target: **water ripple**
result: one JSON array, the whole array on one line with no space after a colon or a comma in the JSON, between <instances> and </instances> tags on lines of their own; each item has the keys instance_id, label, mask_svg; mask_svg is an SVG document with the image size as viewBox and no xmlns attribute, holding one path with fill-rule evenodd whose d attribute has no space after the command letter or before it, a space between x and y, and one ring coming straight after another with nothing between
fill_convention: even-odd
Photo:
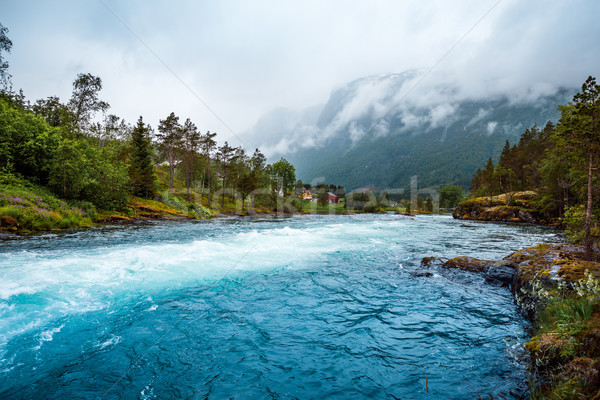
<instances>
[{"instance_id":1,"label":"water ripple","mask_svg":"<svg viewBox=\"0 0 600 400\"><path fill-rule=\"evenodd\" d=\"M1 243L0 258L0 397L21 398L230 398L333 399L358 398L425 399L425 380L427 376L431 398L460 399L491 395L511 398L509 392L523 389L526 374L518 344L524 340L525 322L520 318L508 290L485 284L482 278L461 271L417 278L421 257L466 255L492 259L536 242L557 240L552 231L533 227L458 221L443 217L420 217L412 220L387 215L370 216L231 219L196 223L150 224L127 227L109 227L38 236Z\"/></svg>"}]
</instances>

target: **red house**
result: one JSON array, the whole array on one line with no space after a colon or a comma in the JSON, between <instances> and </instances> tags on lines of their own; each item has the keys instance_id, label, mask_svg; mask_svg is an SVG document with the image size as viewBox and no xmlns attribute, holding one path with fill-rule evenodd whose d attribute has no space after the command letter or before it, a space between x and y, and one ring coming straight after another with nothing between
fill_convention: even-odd
<instances>
[{"instance_id":1,"label":"red house","mask_svg":"<svg viewBox=\"0 0 600 400\"><path fill-rule=\"evenodd\" d=\"M328 197L329 203L339 203L340 197L337 196L331 192L328 192Z\"/></svg>"}]
</instances>

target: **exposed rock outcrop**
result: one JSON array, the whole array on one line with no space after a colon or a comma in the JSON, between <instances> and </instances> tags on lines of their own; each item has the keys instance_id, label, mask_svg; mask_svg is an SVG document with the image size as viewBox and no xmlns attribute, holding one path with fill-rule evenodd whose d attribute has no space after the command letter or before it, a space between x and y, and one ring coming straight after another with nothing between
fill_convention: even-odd
<instances>
[{"instance_id":1,"label":"exposed rock outcrop","mask_svg":"<svg viewBox=\"0 0 600 400\"><path fill-rule=\"evenodd\" d=\"M540 302L539 295L536 291L553 288L559 282L567 286L584 278L586 269L596 276L600 277L600 263L582 260L585 250L580 246L568 244L539 244L539 245L521 250L511 254L499 261L489 260L483 260L463 256L450 259L433 257L426 257L422 259L421 264L428 268L458 269L482 274L488 282L509 286L522 310L524 315L532 320L536 318Z\"/></svg>"},{"instance_id":2,"label":"exposed rock outcrop","mask_svg":"<svg viewBox=\"0 0 600 400\"><path fill-rule=\"evenodd\" d=\"M450 259L445 258L425 257L421 262L423 266L432 267L436 266L447 269L456 269L480 273L484 276L486 281L492 283L504 286L512 285L515 274L515 265L509 261L503 261L482 260L470 257L461 256Z\"/></svg>"},{"instance_id":3,"label":"exposed rock outcrop","mask_svg":"<svg viewBox=\"0 0 600 400\"><path fill-rule=\"evenodd\" d=\"M536 191L526 191L506 193L498 196L484 197L480 197L463 201L454 209L452 214L455 219L493 221L534 223L549 224L554 222L535 209L534 200L537 195Z\"/></svg>"},{"instance_id":4,"label":"exposed rock outcrop","mask_svg":"<svg viewBox=\"0 0 600 400\"><path fill-rule=\"evenodd\" d=\"M535 246L512 253L500 261L481 260L469 257L445 258L425 257L421 263L426 268L459 269L484 275L487 281L498 282L504 285L509 285L523 314L532 321L535 328L532 339L526 344L532 362L533 376L539 379L535 384L537 390L545 396L567 391L575 395L567 398L587 398L600 400L600 314L598 300L600 272L600 262L587 261L583 259L585 251L582 246L566 244L540 244Z\"/></svg>"}]
</instances>

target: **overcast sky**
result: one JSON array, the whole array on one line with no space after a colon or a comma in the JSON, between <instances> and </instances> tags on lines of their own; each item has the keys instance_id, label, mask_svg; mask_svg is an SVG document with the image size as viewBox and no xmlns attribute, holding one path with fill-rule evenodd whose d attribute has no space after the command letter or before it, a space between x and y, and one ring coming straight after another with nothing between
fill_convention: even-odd
<instances>
[{"instance_id":1,"label":"overcast sky","mask_svg":"<svg viewBox=\"0 0 600 400\"><path fill-rule=\"evenodd\" d=\"M239 135L253 125L260 116L276 107L300 108L326 102L331 91L347 82L363 76L421 68L449 77L476 92L484 88L509 92L528 87L547 88L561 85L579 87L588 75L598 76L600 71L600 1L494 0L448 1L309 1L128 1L102 0L48 1L2 0L0 21L8 30L14 48L8 56L14 89L22 88L29 99L58 95L66 103L76 74L89 72L102 78L104 86L101 97L112 105L111 111L133 123L140 114L154 126L173 111L183 119L190 117L202 131L217 131L221 140Z\"/></svg>"}]
</instances>

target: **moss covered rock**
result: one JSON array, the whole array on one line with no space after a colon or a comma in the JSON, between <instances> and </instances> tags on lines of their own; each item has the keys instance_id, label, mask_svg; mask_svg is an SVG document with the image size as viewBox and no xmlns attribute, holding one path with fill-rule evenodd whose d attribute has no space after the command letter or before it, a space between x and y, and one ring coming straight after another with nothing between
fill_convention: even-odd
<instances>
[{"instance_id":1,"label":"moss covered rock","mask_svg":"<svg viewBox=\"0 0 600 400\"><path fill-rule=\"evenodd\" d=\"M549 223L554 222L544 217L544 215L535 209L535 198L538 194L533 191L525 191L523 192L513 192L491 197L480 197L463 201L454 209L452 214L455 219L491 221L512 222L539 223Z\"/></svg>"},{"instance_id":2,"label":"moss covered rock","mask_svg":"<svg viewBox=\"0 0 600 400\"><path fill-rule=\"evenodd\" d=\"M512 262L503 260L499 261L487 260L483 260L471 257L460 256L451 259L434 257L426 257L421 260L421 265L428 268L432 268L437 267L445 269L455 269L472 272L481 273L487 282L509 287L513 283L515 272L515 267Z\"/></svg>"}]
</instances>

